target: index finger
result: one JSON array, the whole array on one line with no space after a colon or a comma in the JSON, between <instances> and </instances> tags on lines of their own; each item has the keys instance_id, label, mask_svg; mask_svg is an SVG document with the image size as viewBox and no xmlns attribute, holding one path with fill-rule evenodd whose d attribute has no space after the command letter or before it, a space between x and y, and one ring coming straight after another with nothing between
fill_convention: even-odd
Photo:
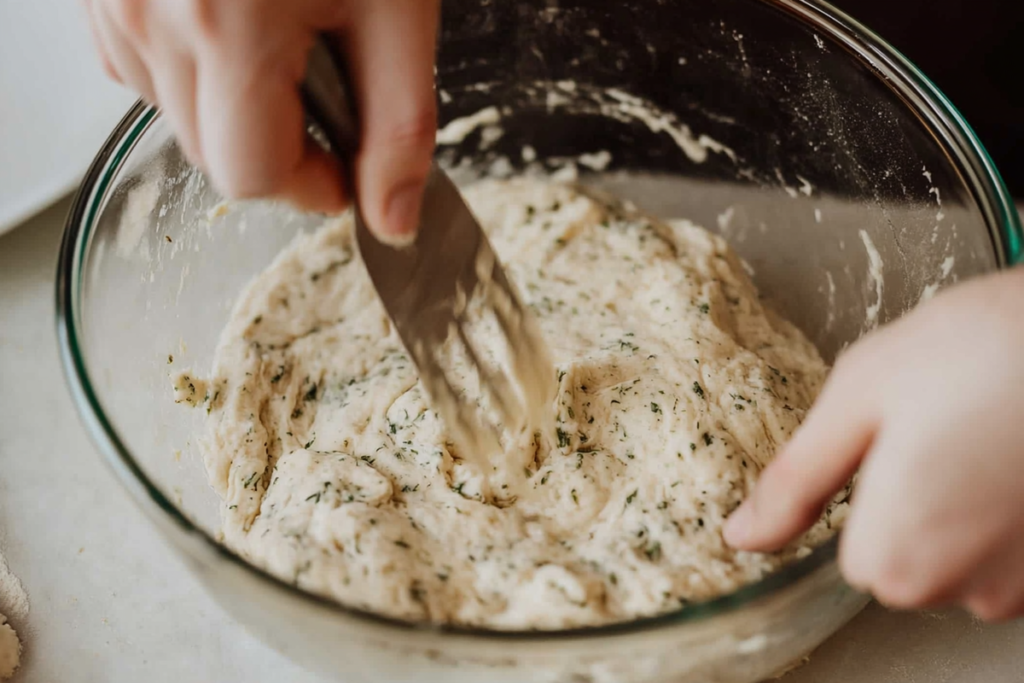
<instances>
[{"instance_id":1,"label":"index finger","mask_svg":"<svg viewBox=\"0 0 1024 683\"><path fill-rule=\"evenodd\" d=\"M874 400L872 375L864 366L863 353L839 362L804 423L778 456L765 468L752 494L728 520L724 532L726 541L735 547L755 551L776 551L806 530L818 519L826 502L850 480L870 447L878 426L877 406Z\"/></svg>"}]
</instances>

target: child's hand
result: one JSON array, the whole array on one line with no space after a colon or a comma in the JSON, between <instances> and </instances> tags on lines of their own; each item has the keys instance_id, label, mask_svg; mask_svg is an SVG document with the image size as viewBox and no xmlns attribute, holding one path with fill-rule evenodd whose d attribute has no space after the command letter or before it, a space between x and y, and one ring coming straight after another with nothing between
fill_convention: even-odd
<instances>
[{"instance_id":1,"label":"child's hand","mask_svg":"<svg viewBox=\"0 0 1024 683\"><path fill-rule=\"evenodd\" d=\"M882 603L901 608L918 608L958 602L988 621L1024 615L1024 272L1015 270L970 282L948 291L902 320L863 340L840 358L824 390L800 431L765 471L751 498L729 519L725 538L736 547L768 551L782 546L814 521L829 497L862 465L851 511L841 541L840 564L849 583L873 593Z\"/></svg>"},{"instance_id":2,"label":"child's hand","mask_svg":"<svg viewBox=\"0 0 1024 683\"><path fill-rule=\"evenodd\" d=\"M429 167L436 131L433 67L439 0L84 0L107 72L162 108L190 161L204 168L221 191L233 197L270 196L285 198L304 208L330 212L340 210L345 202L336 162L307 141L298 86L304 76L307 54L317 32L332 31L342 36L360 108L363 146L356 165L358 191L368 225L389 242L408 241L417 223L422 190Z\"/></svg>"}]
</instances>

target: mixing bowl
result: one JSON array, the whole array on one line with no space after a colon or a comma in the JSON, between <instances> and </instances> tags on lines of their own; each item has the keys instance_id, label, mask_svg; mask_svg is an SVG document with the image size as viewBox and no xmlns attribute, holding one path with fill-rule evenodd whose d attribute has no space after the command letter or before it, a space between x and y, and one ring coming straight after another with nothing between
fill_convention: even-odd
<instances>
[{"instance_id":1,"label":"mixing bowl","mask_svg":"<svg viewBox=\"0 0 1024 683\"><path fill-rule=\"evenodd\" d=\"M609 189L664 217L685 217L726 235L745 259L765 297L806 332L830 361L843 346L910 309L944 285L1016 263L1022 247L1019 220L993 165L960 115L920 72L873 34L828 5L802 0L581 0L501 2L446 0L437 77L443 125L438 157L459 177L543 171ZM187 368L207 373L233 298L301 230L315 228L320 219L268 202L244 202L221 210L221 197L184 161L163 118L141 102L128 113L95 159L69 217L58 270L58 326L67 377L88 430L119 478L222 606L268 643L313 668L345 681L752 682L772 674L807 653L855 614L867 600L840 580L834 540L775 575L719 599L632 623L571 631L508 633L397 622L308 595L248 564L218 544L218 510L195 446L204 415L172 403L169 374Z\"/></svg>"}]
</instances>

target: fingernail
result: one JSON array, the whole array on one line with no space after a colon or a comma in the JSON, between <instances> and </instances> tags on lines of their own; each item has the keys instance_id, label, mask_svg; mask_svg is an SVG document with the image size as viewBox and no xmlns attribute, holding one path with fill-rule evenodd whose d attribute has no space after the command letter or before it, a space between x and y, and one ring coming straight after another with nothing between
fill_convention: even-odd
<instances>
[{"instance_id":1,"label":"fingernail","mask_svg":"<svg viewBox=\"0 0 1024 683\"><path fill-rule=\"evenodd\" d=\"M723 528L723 534L727 543L732 546L741 546L748 541L752 534L754 521L754 514L753 505L748 502L740 506L727 520Z\"/></svg>"},{"instance_id":2,"label":"fingernail","mask_svg":"<svg viewBox=\"0 0 1024 683\"><path fill-rule=\"evenodd\" d=\"M388 202L382 234L378 236L383 242L395 246L407 246L414 241L419 222L422 202L422 184L413 182L401 186L393 192Z\"/></svg>"}]
</instances>

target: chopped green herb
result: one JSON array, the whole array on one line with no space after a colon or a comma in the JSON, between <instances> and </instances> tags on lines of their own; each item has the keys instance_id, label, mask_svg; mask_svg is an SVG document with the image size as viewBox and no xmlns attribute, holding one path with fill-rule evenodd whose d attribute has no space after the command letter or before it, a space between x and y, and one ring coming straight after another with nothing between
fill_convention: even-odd
<instances>
[{"instance_id":1,"label":"chopped green herb","mask_svg":"<svg viewBox=\"0 0 1024 683\"><path fill-rule=\"evenodd\" d=\"M693 391L698 397L702 398L706 397L704 391L698 381L694 381L692 389Z\"/></svg>"},{"instance_id":2,"label":"chopped green herb","mask_svg":"<svg viewBox=\"0 0 1024 683\"><path fill-rule=\"evenodd\" d=\"M705 445L710 446L713 442L713 438L709 433L705 432L706 433L703 433L702 437L705 443Z\"/></svg>"},{"instance_id":3,"label":"chopped green herb","mask_svg":"<svg viewBox=\"0 0 1024 683\"><path fill-rule=\"evenodd\" d=\"M558 445L561 448L567 447L570 443L571 438L569 434L560 428L556 428L556 433Z\"/></svg>"},{"instance_id":4,"label":"chopped green herb","mask_svg":"<svg viewBox=\"0 0 1024 683\"><path fill-rule=\"evenodd\" d=\"M658 403L652 402L651 401L650 407L652 412L657 414L661 414L662 410Z\"/></svg>"},{"instance_id":5,"label":"chopped green herb","mask_svg":"<svg viewBox=\"0 0 1024 683\"><path fill-rule=\"evenodd\" d=\"M568 406L567 409L567 413L570 419L574 419L575 417L574 410L572 406Z\"/></svg>"},{"instance_id":6,"label":"chopped green herb","mask_svg":"<svg viewBox=\"0 0 1024 683\"><path fill-rule=\"evenodd\" d=\"M627 496L626 500L626 504L628 505L633 503L636 498L638 494L638 489L637 489L628 496Z\"/></svg>"},{"instance_id":7,"label":"chopped green herb","mask_svg":"<svg viewBox=\"0 0 1024 683\"><path fill-rule=\"evenodd\" d=\"M403 540L400 539L395 541L394 540L394 544L399 547L404 549L408 549L411 547Z\"/></svg>"},{"instance_id":8,"label":"chopped green herb","mask_svg":"<svg viewBox=\"0 0 1024 683\"><path fill-rule=\"evenodd\" d=\"M319 503L321 494L320 491L309 496L305 499L307 501L314 500L315 503Z\"/></svg>"},{"instance_id":9,"label":"chopped green herb","mask_svg":"<svg viewBox=\"0 0 1024 683\"><path fill-rule=\"evenodd\" d=\"M576 489L572 489L571 492L571 496L574 502L578 505L578 498Z\"/></svg>"},{"instance_id":10,"label":"chopped green herb","mask_svg":"<svg viewBox=\"0 0 1024 683\"><path fill-rule=\"evenodd\" d=\"M704 314L708 314L710 310L710 307L708 303L701 303L698 307L699 311Z\"/></svg>"},{"instance_id":11,"label":"chopped green herb","mask_svg":"<svg viewBox=\"0 0 1024 683\"><path fill-rule=\"evenodd\" d=\"M692 442L689 444L690 448L691 452L697 451L696 450L697 447L695 443Z\"/></svg>"},{"instance_id":12,"label":"chopped green herb","mask_svg":"<svg viewBox=\"0 0 1024 683\"><path fill-rule=\"evenodd\" d=\"M644 552L650 561L657 562L662 557L662 551L660 542L656 541L649 545L648 545Z\"/></svg>"}]
</instances>

